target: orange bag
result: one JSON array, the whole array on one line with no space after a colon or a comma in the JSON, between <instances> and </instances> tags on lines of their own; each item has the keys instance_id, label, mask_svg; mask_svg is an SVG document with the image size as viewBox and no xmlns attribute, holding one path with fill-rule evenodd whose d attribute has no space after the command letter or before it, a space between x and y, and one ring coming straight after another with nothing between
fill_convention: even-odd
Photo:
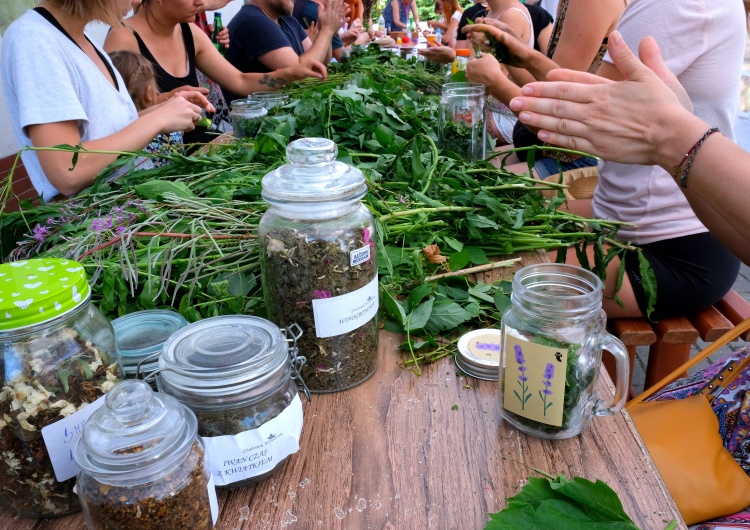
<instances>
[{"instance_id":1,"label":"orange bag","mask_svg":"<svg viewBox=\"0 0 750 530\"><path fill-rule=\"evenodd\" d=\"M680 400L642 402L651 395L676 379L683 373L750 328L750 319L747 319L651 388L629 402L626 406L675 502L686 523L690 525L743 510L750 505L750 478L723 445L719 430L718 420L710 405L735 376L750 364L750 355L741 361L730 364L718 375L704 386L700 393Z\"/></svg>"}]
</instances>

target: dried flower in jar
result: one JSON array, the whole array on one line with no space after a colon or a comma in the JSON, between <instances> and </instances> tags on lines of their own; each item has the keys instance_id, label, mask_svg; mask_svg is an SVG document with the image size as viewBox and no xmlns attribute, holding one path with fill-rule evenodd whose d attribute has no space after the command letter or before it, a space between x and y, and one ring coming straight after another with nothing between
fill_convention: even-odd
<instances>
[{"instance_id":1,"label":"dried flower in jar","mask_svg":"<svg viewBox=\"0 0 750 530\"><path fill-rule=\"evenodd\" d=\"M0 500L18 513L31 517L52 516L79 509L78 498L73 491L74 479L58 483L41 432L43 428L86 407L108 391L120 379L119 367L110 356L82 337L72 328L62 327L26 340L7 344L1 359L5 382L0 393L0 478L4 484Z\"/></svg>"},{"instance_id":2,"label":"dried flower in jar","mask_svg":"<svg viewBox=\"0 0 750 530\"><path fill-rule=\"evenodd\" d=\"M84 472L80 475L78 484L79 494L84 498L89 518L86 520L93 526L88 530L208 530L213 528L209 497L208 482L209 478L205 465L205 454L198 442L194 442L186 459L179 467L167 475L154 481L139 485L123 486L113 486L102 483ZM143 448L135 448L127 452L136 452Z\"/></svg>"}]
</instances>

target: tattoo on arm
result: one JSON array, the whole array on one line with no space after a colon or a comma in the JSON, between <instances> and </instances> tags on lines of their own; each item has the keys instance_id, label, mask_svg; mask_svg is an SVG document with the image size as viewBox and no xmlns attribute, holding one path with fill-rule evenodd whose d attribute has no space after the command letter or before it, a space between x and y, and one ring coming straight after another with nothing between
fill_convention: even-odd
<instances>
[{"instance_id":1,"label":"tattoo on arm","mask_svg":"<svg viewBox=\"0 0 750 530\"><path fill-rule=\"evenodd\" d=\"M258 84L269 86L268 87L273 89L277 88L281 88L287 85L286 80L280 77L276 78L272 77L269 73L264 73Z\"/></svg>"}]
</instances>

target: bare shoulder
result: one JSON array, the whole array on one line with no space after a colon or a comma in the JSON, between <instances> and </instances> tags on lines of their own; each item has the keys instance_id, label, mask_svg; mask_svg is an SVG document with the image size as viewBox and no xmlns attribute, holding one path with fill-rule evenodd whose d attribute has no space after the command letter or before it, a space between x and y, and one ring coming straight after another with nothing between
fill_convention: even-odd
<instances>
[{"instance_id":1,"label":"bare shoulder","mask_svg":"<svg viewBox=\"0 0 750 530\"><path fill-rule=\"evenodd\" d=\"M124 25L122 26L111 28L106 37L104 44L104 50L109 53L120 50L127 50L137 52L139 52L138 44L131 28Z\"/></svg>"}]
</instances>

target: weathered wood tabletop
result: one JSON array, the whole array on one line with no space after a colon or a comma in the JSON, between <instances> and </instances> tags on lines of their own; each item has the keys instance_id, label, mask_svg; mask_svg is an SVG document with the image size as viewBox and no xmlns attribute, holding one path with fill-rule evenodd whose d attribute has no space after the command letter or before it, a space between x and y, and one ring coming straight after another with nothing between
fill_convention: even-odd
<instances>
[{"instance_id":1,"label":"weathered wood tabletop","mask_svg":"<svg viewBox=\"0 0 750 530\"><path fill-rule=\"evenodd\" d=\"M550 441L528 436L500 421L495 395L497 383L461 376L450 357L424 368L421 378L399 366L401 337L383 331L380 343L380 365L374 376L358 387L339 393L316 395L305 405L301 449L270 478L254 486L230 492L219 492L221 529L380 530L482 530L490 513L506 507L505 497L515 495L534 468L607 482L619 495L628 514L643 530L663 529L673 517L685 526L626 411L611 417L595 417L581 435L568 440ZM18 518L6 511L0 511L0 530L64 530L85 528L81 514L48 521ZM612 385L604 369L596 386L601 399L612 400Z\"/></svg>"}]
</instances>

